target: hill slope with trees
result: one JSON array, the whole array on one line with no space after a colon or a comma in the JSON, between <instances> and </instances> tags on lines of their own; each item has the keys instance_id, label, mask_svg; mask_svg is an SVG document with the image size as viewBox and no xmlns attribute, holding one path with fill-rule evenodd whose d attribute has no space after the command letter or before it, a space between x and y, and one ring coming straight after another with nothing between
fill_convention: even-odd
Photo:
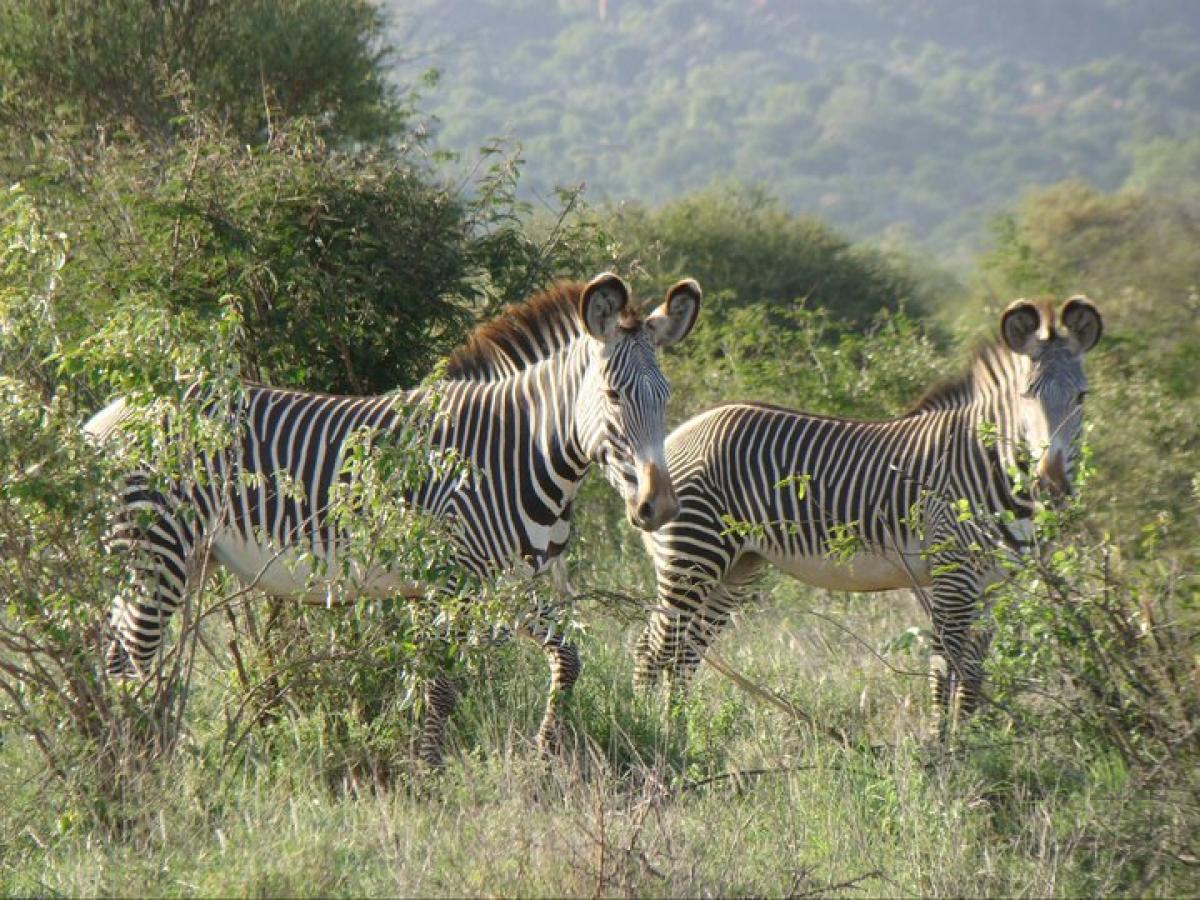
<instances>
[{"instance_id":1,"label":"hill slope with trees","mask_svg":"<svg viewBox=\"0 0 1200 900\"><path fill-rule=\"evenodd\" d=\"M1151 140L1187 138L1200 129L1200 6L1183 0L1072 0L1065 2L958 0L810 0L801 4L771 0L504 0L446 0L393 3L394 32L409 61L404 78L417 66L437 66L444 74L426 107L441 118L440 137L445 146L468 152L495 134L511 134L523 144L528 162L527 188L547 193L553 185L586 182L591 199L667 201L721 179L761 185L795 211L816 214L862 238L893 230L959 255L978 249L987 218L1027 187L1078 177L1112 191L1130 175L1138 149Z\"/></svg>"}]
</instances>

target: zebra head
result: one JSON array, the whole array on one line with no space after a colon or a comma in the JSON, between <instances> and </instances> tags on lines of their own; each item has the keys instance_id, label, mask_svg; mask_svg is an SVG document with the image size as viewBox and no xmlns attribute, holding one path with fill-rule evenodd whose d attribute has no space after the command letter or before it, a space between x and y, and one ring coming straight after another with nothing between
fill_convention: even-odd
<instances>
[{"instance_id":1,"label":"zebra head","mask_svg":"<svg viewBox=\"0 0 1200 900\"><path fill-rule=\"evenodd\" d=\"M579 297L579 315L591 339L588 343L589 360L577 401L576 414L582 446L589 458L602 466L608 478L624 496L629 523L645 531L655 530L676 516L679 506L665 461L664 446L669 386L658 364L656 349L681 341L695 324L701 301L701 287L692 279L680 281L667 292L665 302L644 319L630 307L628 287L618 276L605 272L586 284Z\"/></svg>"},{"instance_id":2,"label":"zebra head","mask_svg":"<svg viewBox=\"0 0 1200 900\"><path fill-rule=\"evenodd\" d=\"M1088 387L1083 368L1083 356L1095 345L1102 333L1101 318L1094 304L1087 297L1075 296L1064 304L1056 321L1050 302L1035 303L1025 300L1014 301L1005 311L1001 320L1002 336L1009 349L1030 361L1017 402L1023 437L1035 467L1034 487L1047 489L1051 496L1061 497L1071 493L1073 471L1078 455L1082 427L1083 403Z\"/></svg>"}]
</instances>

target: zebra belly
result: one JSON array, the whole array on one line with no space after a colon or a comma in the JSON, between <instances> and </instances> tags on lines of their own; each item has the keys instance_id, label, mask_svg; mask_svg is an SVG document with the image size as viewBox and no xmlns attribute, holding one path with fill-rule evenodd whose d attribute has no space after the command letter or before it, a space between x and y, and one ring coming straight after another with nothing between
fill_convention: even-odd
<instances>
[{"instance_id":1,"label":"zebra belly","mask_svg":"<svg viewBox=\"0 0 1200 900\"><path fill-rule=\"evenodd\" d=\"M879 553L863 552L846 561L836 560L825 555L807 556L780 553L777 549L764 548L755 550L772 564L796 579L819 588L857 592L881 591L910 588L916 584L927 587L930 583L929 566L915 551L901 559L896 553Z\"/></svg>"},{"instance_id":2,"label":"zebra belly","mask_svg":"<svg viewBox=\"0 0 1200 900\"><path fill-rule=\"evenodd\" d=\"M236 576L242 584L272 595L324 602L348 596L387 596L397 594L414 595L422 592L421 586L402 579L382 566L368 567L357 561L351 562L345 571L335 553L324 555L317 561L312 553L292 548L280 549L245 540L232 532L226 531L214 537L212 548L213 556Z\"/></svg>"}]
</instances>

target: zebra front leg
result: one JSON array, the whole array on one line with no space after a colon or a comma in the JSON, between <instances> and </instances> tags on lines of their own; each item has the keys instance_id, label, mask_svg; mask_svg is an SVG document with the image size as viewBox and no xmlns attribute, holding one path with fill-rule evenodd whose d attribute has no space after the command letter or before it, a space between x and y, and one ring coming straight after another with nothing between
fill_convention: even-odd
<instances>
[{"instance_id":1,"label":"zebra front leg","mask_svg":"<svg viewBox=\"0 0 1200 900\"><path fill-rule=\"evenodd\" d=\"M700 659L689 647L689 632L695 618L701 611L714 583L711 577L692 572L684 573L668 571L660 574L657 590L657 603L638 641L634 671L634 687L639 691L646 692L653 688L661 675L665 674L670 694L674 694L679 680L677 673L681 670L695 669Z\"/></svg>"},{"instance_id":2,"label":"zebra front leg","mask_svg":"<svg viewBox=\"0 0 1200 900\"><path fill-rule=\"evenodd\" d=\"M543 718L537 734L536 743L540 754L544 757L556 755L562 747L562 731L559 708L577 680L581 670L581 659L576 647L545 624L540 623L522 628L521 633L538 643L545 654L550 668L550 687Z\"/></svg>"}]
</instances>

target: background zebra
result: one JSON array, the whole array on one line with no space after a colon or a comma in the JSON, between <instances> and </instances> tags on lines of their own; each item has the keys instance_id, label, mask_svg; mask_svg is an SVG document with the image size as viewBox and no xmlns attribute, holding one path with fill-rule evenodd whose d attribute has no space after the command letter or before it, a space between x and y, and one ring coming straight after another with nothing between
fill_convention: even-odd
<instances>
[{"instance_id":1,"label":"background zebra","mask_svg":"<svg viewBox=\"0 0 1200 900\"><path fill-rule=\"evenodd\" d=\"M965 376L932 389L904 416L888 421L854 421L759 404L733 404L712 409L685 422L667 439L667 459L682 509L676 519L657 533L642 536L656 564L658 604L638 642L635 680L644 687L668 670L674 690L685 684L705 650L766 562L814 586L856 592L915 587L932 621L934 656L930 679L942 727L974 708L982 679L981 659L988 641L976 627L985 588L1003 574L993 549L1023 550L1031 544L1035 489L1056 495L1070 491L1087 385L1081 360L1102 334L1101 318L1091 301L1077 296L1065 303L1057 320L1050 302L1014 301L1001 316L1001 339L979 348Z\"/></svg>"},{"instance_id":2,"label":"background zebra","mask_svg":"<svg viewBox=\"0 0 1200 900\"><path fill-rule=\"evenodd\" d=\"M629 521L640 529L655 529L675 515L678 507L662 454L668 386L656 360L656 348L682 340L696 321L702 293L694 280L679 281L656 311L644 318L631 305L626 284L607 272L585 285L562 284L508 310L478 330L451 356L442 380L417 390L372 397L334 396L248 385L236 407L232 442L220 452L197 451L196 464L207 477L156 486L148 472L133 472L124 483L111 546L128 554L135 573L133 590L115 597L111 621L115 633L106 658L113 674L143 674L152 661L172 612L198 584L209 556L264 593L324 599L342 576L345 535L327 515L332 485L347 481L343 465L347 443L366 428L389 434L417 424L432 451L454 451L468 469L433 475L408 493L412 505L439 518L453 535L456 562L470 575L484 579L508 568L538 574L563 550L569 536L571 507L584 474L597 461L624 496ZM537 740L544 751L553 748L556 732L556 698L571 687L580 670L576 649L542 626L529 630L545 649L551 665L551 693ZM443 729L456 699L449 681L443 677L431 683L420 753L430 763L440 760ZM385 566L354 572L352 590L378 595L423 591L424 586L402 584ZM119 428L125 406L119 399L90 420L85 429L99 439ZM434 402L435 416L412 416Z\"/></svg>"}]
</instances>

